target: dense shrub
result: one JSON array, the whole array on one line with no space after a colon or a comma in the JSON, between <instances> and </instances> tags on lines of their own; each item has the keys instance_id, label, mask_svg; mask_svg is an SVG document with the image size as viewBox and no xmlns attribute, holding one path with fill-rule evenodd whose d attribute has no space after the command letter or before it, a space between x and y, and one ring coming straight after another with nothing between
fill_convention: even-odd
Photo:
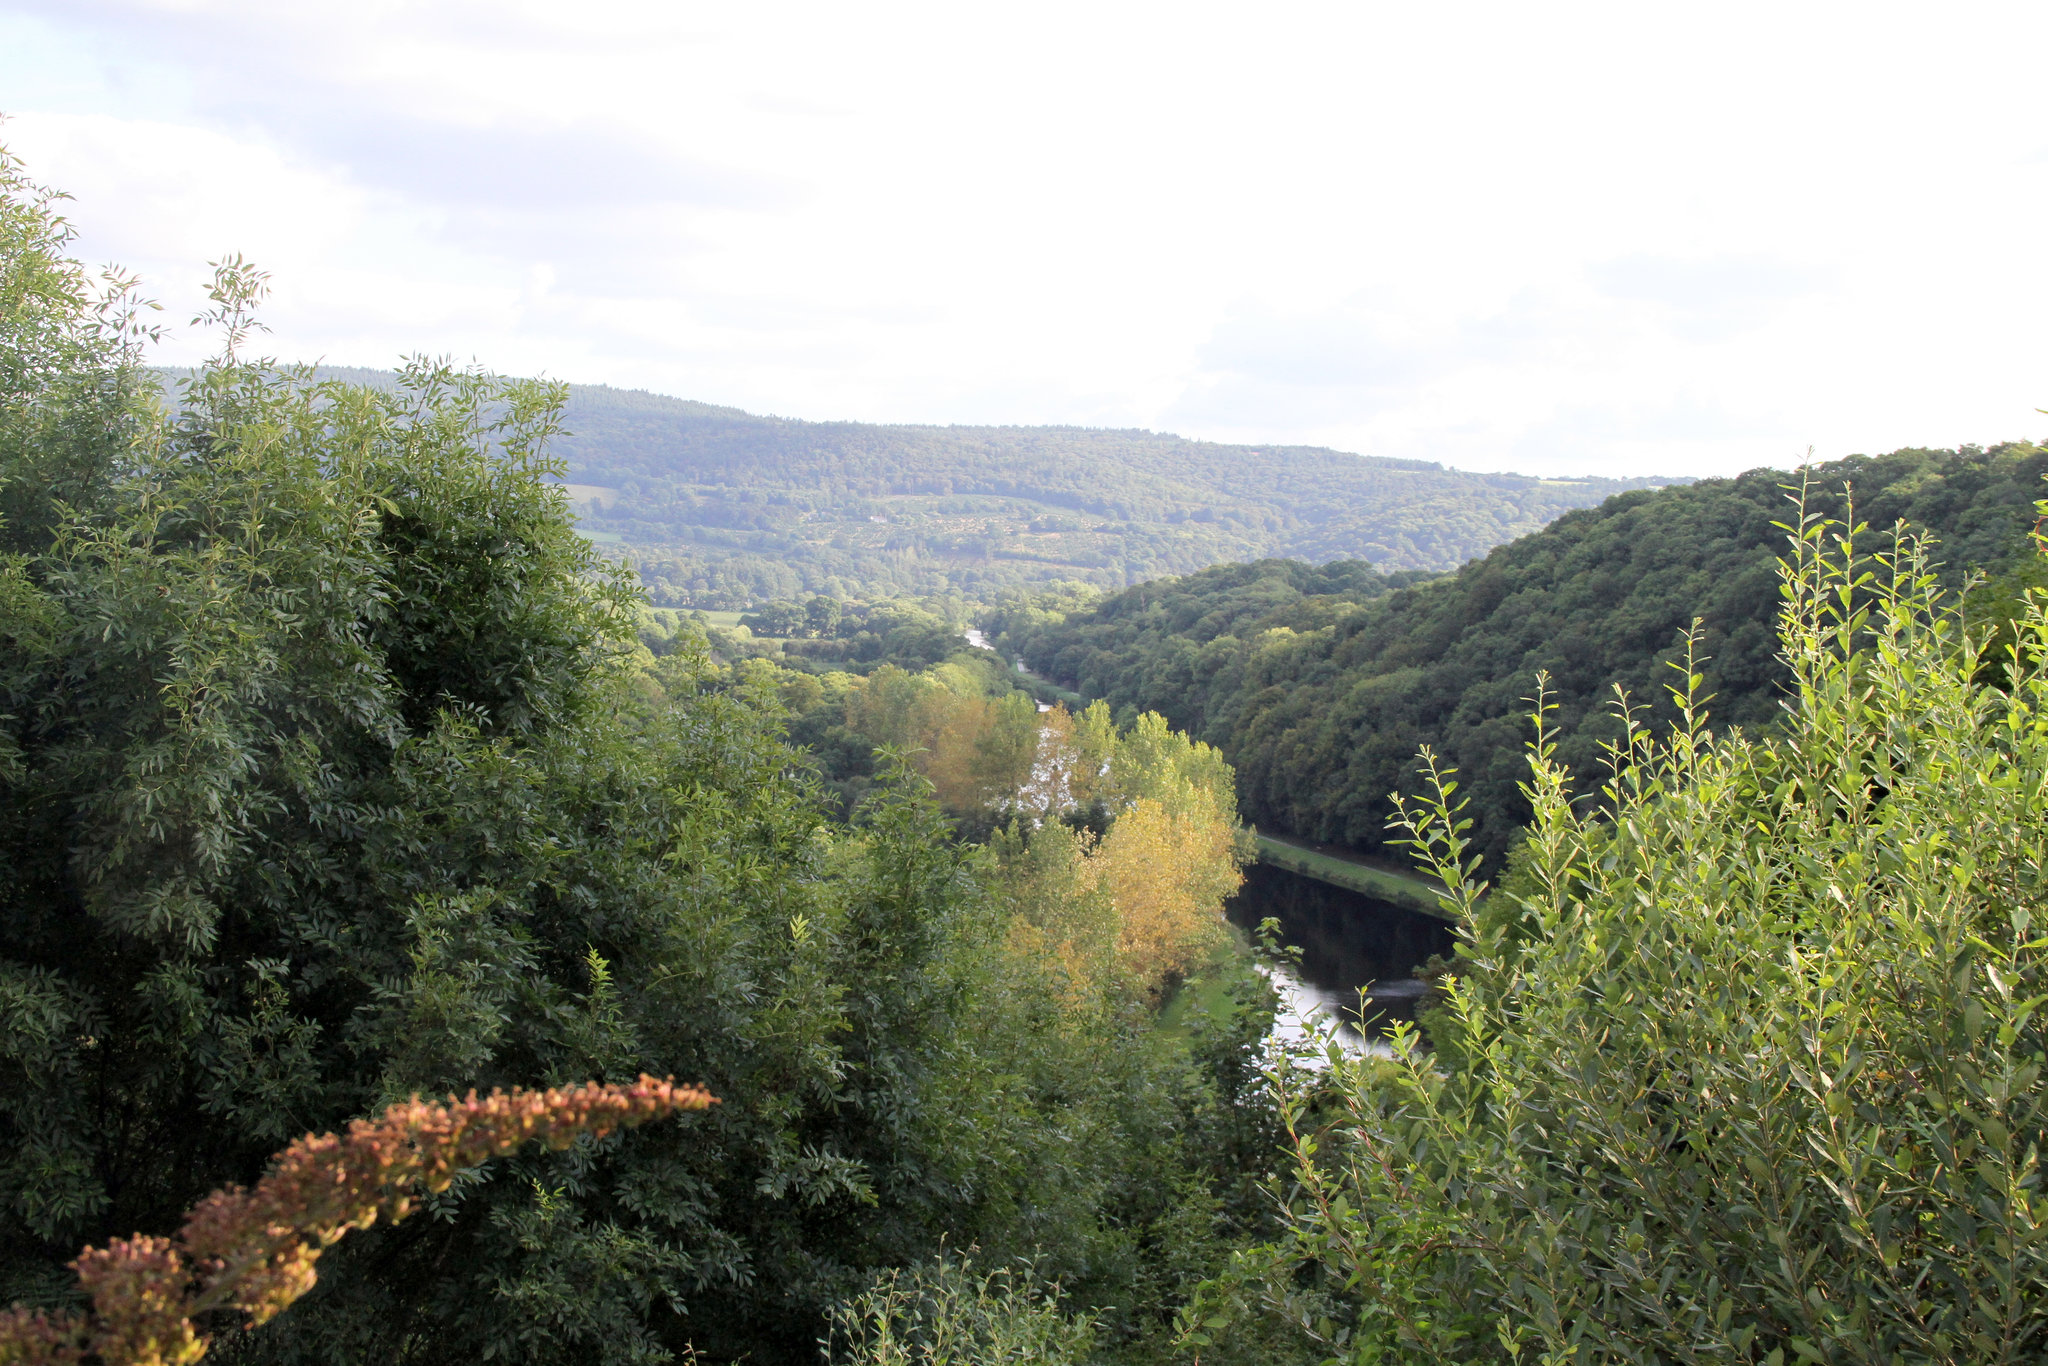
<instances>
[{"instance_id":1,"label":"dense shrub","mask_svg":"<svg viewBox=\"0 0 2048 1366\"><path fill-rule=\"evenodd\" d=\"M892 1271L832 1312L825 1360L833 1366L1076 1366L1087 1359L1093 1336L1092 1321L1062 1312L1057 1286L1040 1283L1027 1265L978 1273L971 1262L947 1257L900 1272Z\"/></svg>"},{"instance_id":2,"label":"dense shrub","mask_svg":"<svg viewBox=\"0 0 2048 1366\"><path fill-rule=\"evenodd\" d=\"M1780 630L1791 694L1781 727L1761 737L1708 730L1695 665L1678 694L1679 726L1661 742L1629 723L1596 807L1575 806L1545 718L1528 792L1536 817L1514 876L1478 906L1463 832L1444 795L1411 811L1411 827L1464 899L1474 927L1434 1058L1410 1046L1395 1063L1340 1063L1322 1111L1306 1089L1290 1100L1299 1188L1291 1240L1273 1251L1264 1293L1343 1361L1984 1363L2038 1361L2048 1349L2048 1197L2040 1187L2048 1098L2042 1079L2048 994L2048 599L2025 604L2004 687L1980 687L1979 648L1911 541L1876 553L1808 516L1794 536Z\"/></svg>"}]
</instances>

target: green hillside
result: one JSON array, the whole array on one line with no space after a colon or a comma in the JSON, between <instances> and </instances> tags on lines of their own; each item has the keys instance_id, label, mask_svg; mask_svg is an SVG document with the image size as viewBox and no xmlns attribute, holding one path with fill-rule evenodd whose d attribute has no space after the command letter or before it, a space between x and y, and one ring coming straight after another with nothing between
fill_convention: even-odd
<instances>
[{"instance_id":1,"label":"green hillside","mask_svg":"<svg viewBox=\"0 0 2048 1366\"><path fill-rule=\"evenodd\" d=\"M658 603L722 609L813 593L849 597L956 592L987 600L1004 588L1075 579L1110 588L1226 562L1281 555L1319 561L1358 558L1390 570L1446 570L1572 510L1660 480L1550 479L1449 470L1435 464L1367 457L1313 447L1220 445L1151 432L1055 427L951 427L796 421L629 390L572 385L556 450L568 460L571 492L586 533L629 554L642 566ZM390 373L333 367L321 373L356 383L390 384Z\"/></svg>"},{"instance_id":2,"label":"green hillside","mask_svg":"<svg viewBox=\"0 0 2048 1366\"><path fill-rule=\"evenodd\" d=\"M1619 733L1609 708L1617 683L1662 716L1685 626L1701 617L1706 687L1716 725L1765 725L1780 713L1776 557L1784 550L1789 473L1761 469L1739 477L1621 495L1499 548L1448 577L1390 591L1383 581L1283 561L1225 567L1132 588L1087 611L1059 614L1015 599L988 621L998 644L1056 682L1123 707L1154 709L1222 749L1237 768L1244 811L1261 826L1370 851L1385 849L1391 791L1415 788L1415 754L1426 743L1458 769L1482 850L1497 858L1528 814L1523 795L1529 705L1538 669L1550 673L1564 761L1583 775L1598 772L1601 742ZM1852 484L1857 517L1881 528L1900 518L1935 532L1949 566L1997 566L2025 549L2048 452L2021 444L1851 458L1813 469L1813 508L1841 517Z\"/></svg>"}]
</instances>

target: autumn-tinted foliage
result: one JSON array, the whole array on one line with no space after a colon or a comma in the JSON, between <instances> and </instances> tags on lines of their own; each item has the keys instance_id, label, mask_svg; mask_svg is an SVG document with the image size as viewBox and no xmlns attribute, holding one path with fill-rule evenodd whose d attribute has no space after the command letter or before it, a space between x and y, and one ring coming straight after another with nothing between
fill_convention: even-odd
<instances>
[{"instance_id":1,"label":"autumn-tinted foliage","mask_svg":"<svg viewBox=\"0 0 2048 1366\"><path fill-rule=\"evenodd\" d=\"M437 1105L412 1100L393 1105L374 1121L357 1119L343 1135L308 1136L288 1146L254 1188L220 1190L199 1203L173 1239L141 1235L86 1249L72 1264L92 1305L88 1313L52 1313L18 1307L0 1316L0 1362L35 1364L96 1360L104 1366L190 1366L210 1345L200 1326L207 1316L234 1310L251 1326L268 1322L315 1285L314 1262L349 1230L402 1221L414 1210L418 1195L444 1192L464 1170L530 1142L559 1150L584 1134L594 1137L681 1110L701 1110L716 1102L706 1092L643 1076L635 1084L492 1093Z\"/></svg>"}]
</instances>

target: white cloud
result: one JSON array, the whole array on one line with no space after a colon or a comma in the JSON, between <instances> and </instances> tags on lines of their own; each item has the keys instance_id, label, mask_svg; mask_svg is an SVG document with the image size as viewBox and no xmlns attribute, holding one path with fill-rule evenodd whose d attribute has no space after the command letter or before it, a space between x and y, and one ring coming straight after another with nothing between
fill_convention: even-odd
<instances>
[{"instance_id":1,"label":"white cloud","mask_svg":"<svg viewBox=\"0 0 2048 1366\"><path fill-rule=\"evenodd\" d=\"M0 0L0 83L8 140L38 174L73 191L87 255L135 265L185 315L209 257L240 249L275 272L274 344L282 354L375 364L420 350L809 417L1146 425L1233 440L1304 441L1491 469L1703 473L1902 444L1989 440L2035 430L2048 379L2029 321L2048 303L2048 270L2033 239L2048 187L2030 89L2048 18L2031 5L1919 8L1302 4L1264 7L582 4L459 0L331 6L233 0Z\"/></svg>"}]
</instances>

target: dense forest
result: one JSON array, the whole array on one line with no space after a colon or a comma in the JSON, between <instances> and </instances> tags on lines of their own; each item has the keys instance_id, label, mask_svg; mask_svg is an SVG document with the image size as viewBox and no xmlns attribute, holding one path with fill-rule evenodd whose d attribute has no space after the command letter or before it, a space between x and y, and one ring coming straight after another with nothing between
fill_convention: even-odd
<instances>
[{"instance_id":1,"label":"dense forest","mask_svg":"<svg viewBox=\"0 0 2048 1366\"><path fill-rule=\"evenodd\" d=\"M1561 761L1585 775L1598 770L1602 746L1621 734L1612 706L1618 685L1653 718L1670 720L1669 688L1692 620L1715 724L1756 729L1779 715L1786 675L1779 660L1777 563L1802 477L1810 510L1862 520L1881 530L1902 519L1935 535L1951 583L1969 566L2000 572L2026 553L2048 452L2026 443L1850 458L1794 474L1769 470L1684 486L1622 494L1501 547L1444 578L1395 588L1364 565L1308 566L1282 560L1219 568L1133 587L1087 609L1063 611L1015 594L987 619L996 642L1054 680L1120 709L1153 709L1221 748L1237 768L1246 816L1275 830L1375 851L1389 847L1390 793L1415 788L1417 750L1425 744L1459 772L1480 851L1494 864L1529 817L1524 750L1538 671L1547 674Z\"/></svg>"},{"instance_id":2,"label":"dense forest","mask_svg":"<svg viewBox=\"0 0 2048 1366\"><path fill-rule=\"evenodd\" d=\"M1448 570L1567 511L1658 480L1548 479L1454 471L1429 463L1364 457L1318 448L1225 446L1150 432L1055 428L974 428L803 422L603 386L570 385L557 450L585 533L630 555L658 605L720 609L812 595L849 599L957 593L987 601L1006 588L1072 580L1109 588L1225 562L1279 554L1317 560L1360 557L1390 569ZM321 375L371 386L391 384L389 372L323 368Z\"/></svg>"}]
</instances>

